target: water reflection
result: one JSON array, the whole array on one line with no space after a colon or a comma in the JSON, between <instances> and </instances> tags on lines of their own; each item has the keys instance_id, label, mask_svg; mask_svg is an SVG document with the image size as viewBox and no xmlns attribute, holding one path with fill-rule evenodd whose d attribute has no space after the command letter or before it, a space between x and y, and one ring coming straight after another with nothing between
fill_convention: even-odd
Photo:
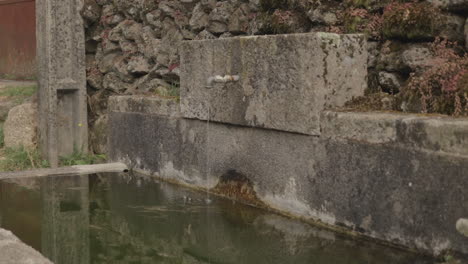
<instances>
[{"instance_id":1,"label":"water reflection","mask_svg":"<svg viewBox=\"0 0 468 264\"><path fill-rule=\"evenodd\" d=\"M204 194L190 191L142 177L125 177L114 175L97 175L89 177L49 178L28 185L20 182L0 182L0 226L12 230L22 239L39 250L57 264L66 263L249 263L314 263L318 264L383 263L432 263L427 259L370 243L348 239L326 230L315 228L309 225L249 207L239 205L227 200L215 199L207 205ZM21 231L28 228L28 232Z\"/></svg>"},{"instance_id":2,"label":"water reflection","mask_svg":"<svg viewBox=\"0 0 468 264\"><path fill-rule=\"evenodd\" d=\"M89 183L88 176L78 176L74 177L68 177L58 180L51 178L46 178L40 182L40 186L42 210L42 243L41 252L56 264L62 263L73 264L85 264L90 263L89 254Z\"/></svg>"}]
</instances>

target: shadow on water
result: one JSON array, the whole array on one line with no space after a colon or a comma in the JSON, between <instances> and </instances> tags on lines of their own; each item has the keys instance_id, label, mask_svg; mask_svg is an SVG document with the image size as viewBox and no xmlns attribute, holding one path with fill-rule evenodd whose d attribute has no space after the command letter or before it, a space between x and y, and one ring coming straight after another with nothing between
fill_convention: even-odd
<instances>
[{"instance_id":1,"label":"shadow on water","mask_svg":"<svg viewBox=\"0 0 468 264\"><path fill-rule=\"evenodd\" d=\"M432 263L431 259L371 243L352 239L290 219L250 207L237 204L225 199L214 199L208 205L203 194L144 177L121 175L94 175L63 178L49 178L37 180L6 181L0 182L0 227L11 230L25 242L40 251L57 264L92 263L185 263L189 264L210 263L268 263L361 264L369 263L376 264L419 264Z\"/></svg>"}]
</instances>

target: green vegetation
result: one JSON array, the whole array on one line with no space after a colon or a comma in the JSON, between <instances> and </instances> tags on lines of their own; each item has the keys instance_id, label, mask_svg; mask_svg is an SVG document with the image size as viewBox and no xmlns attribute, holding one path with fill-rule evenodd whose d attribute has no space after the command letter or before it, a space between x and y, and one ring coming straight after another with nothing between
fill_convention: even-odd
<instances>
[{"instance_id":1,"label":"green vegetation","mask_svg":"<svg viewBox=\"0 0 468 264\"><path fill-rule=\"evenodd\" d=\"M37 85L30 85L28 86L10 86L5 88L5 90L1 91L0 92L0 96L19 97L17 96L25 97L29 97L35 94L35 93L37 89Z\"/></svg>"},{"instance_id":2,"label":"green vegetation","mask_svg":"<svg viewBox=\"0 0 468 264\"><path fill-rule=\"evenodd\" d=\"M154 92L158 95L162 97L172 99L179 100L180 98L180 87L179 83L174 82L172 83L171 83L169 87L158 87Z\"/></svg>"},{"instance_id":3,"label":"green vegetation","mask_svg":"<svg viewBox=\"0 0 468 264\"><path fill-rule=\"evenodd\" d=\"M0 96L3 96L15 98L16 102L18 103L22 103L25 99L29 98L35 94L37 90L37 85L30 85L26 86L11 86L7 87L1 91L0 92Z\"/></svg>"},{"instance_id":4,"label":"green vegetation","mask_svg":"<svg viewBox=\"0 0 468 264\"><path fill-rule=\"evenodd\" d=\"M32 75L25 75L27 76L22 75L22 76L10 74L0 74L0 79L11 80L37 80L37 77Z\"/></svg>"},{"instance_id":5,"label":"green vegetation","mask_svg":"<svg viewBox=\"0 0 468 264\"><path fill-rule=\"evenodd\" d=\"M285 34L290 33L294 31L290 23L293 15L291 11L276 10L273 14L265 13L261 14L259 18L262 23L261 32L264 34Z\"/></svg>"},{"instance_id":6,"label":"green vegetation","mask_svg":"<svg viewBox=\"0 0 468 264\"><path fill-rule=\"evenodd\" d=\"M39 152L36 148L27 148L23 147L13 148L5 148L4 142L3 123L0 123L0 171L17 171L42 168L50 167L47 161L42 158ZM105 155L101 155L85 154L75 150L70 156L60 157L60 166L67 166L91 164L102 162L106 159ZM10 86L0 90L0 96L10 97L17 101L17 103L22 103L25 99L29 98L35 94L37 90L37 85L25 85L23 86ZM167 91L167 96L178 96L179 92L178 86L172 85Z\"/></svg>"},{"instance_id":7,"label":"green vegetation","mask_svg":"<svg viewBox=\"0 0 468 264\"><path fill-rule=\"evenodd\" d=\"M46 168L50 166L47 161L42 159L38 150L21 147L18 148L7 148L3 149L2 153L5 159L0 160L0 171L19 171L24 170L42 168Z\"/></svg>"},{"instance_id":8,"label":"green vegetation","mask_svg":"<svg viewBox=\"0 0 468 264\"><path fill-rule=\"evenodd\" d=\"M23 147L13 148L4 148L3 123L0 123L0 171L19 171L33 169L46 168L50 167L48 161L42 158L39 152L36 148L27 148ZM62 157L60 157L60 166L64 166L83 165L100 163L105 162L106 156L102 154L85 154L75 150L71 155Z\"/></svg>"},{"instance_id":9,"label":"green vegetation","mask_svg":"<svg viewBox=\"0 0 468 264\"><path fill-rule=\"evenodd\" d=\"M382 33L385 38L391 39L422 40L433 39L437 34L442 24L442 19L440 15L440 11L431 4L424 2L418 3L414 2L406 3L393 2L385 7L385 10L383 16Z\"/></svg>"},{"instance_id":10,"label":"green vegetation","mask_svg":"<svg viewBox=\"0 0 468 264\"><path fill-rule=\"evenodd\" d=\"M60 157L60 166L64 166L85 165L92 164L102 163L106 161L106 156L103 154L87 154L80 151L75 150L71 155Z\"/></svg>"},{"instance_id":11,"label":"green vegetation","mask_svg":"<svg viewBox=\"0 0 468 264\"><path fill-rule=\"evenodd\" d=\"M460 55L454 49L457 44L441 39L437 39L431 46L432 53L435 57L432 67L421 73L411 73L407 87L402 91L402 95L403 100L411 104L418 104L422 113L438 113L459 116L468 116L468 55Z\"/></svg>"},{"instance_id":12,"label":"green vegetation","mask_svg":"<svg viewBox=\"0 0 468 264\"><path fill-rule=\"evenodd\" d=\"M49 164L46 160L42 159L40 154L38 150L28 148L21 147L17 148L6 148L1 150L3 158L0 162L0 171L18 171L32 169L44 168L48 168ZM60 158L60 166L66 166L81 165L94 164L104 162L106 158L105 155L101 155L85 154L78 152L74 152L73 154Z\"/></svg>"},{"instance_id":13,"label":"green vegetation","mask_svg":"<svg viewBox=\"0 0 468 264\"><path fill-rule=\"evenodd\" d=\"M17 148L5 148L1 150L0 156L4 156L0 161L0 171L19 171L33 169L46 168L50 167L48 162L42 158L38 150L24 147ZM103 155L86 154L76 151L68 156L60 157L60 166L64 166L83 165L100 163L105 162L107 156Z\"/></svg>"},{"instance_id":14,"label":"green vegetation","mask_svg":"<svg viewBox=\"0 0 468 264\"><path fill-rule=\"evenodd\" d=\"M178 83L171 83L171 85L168 90L168 96L173 97L178 97L176 98L180 97L180 84Z\"/></svg>"},{"instance_id":15,"label":"green vegetation","mask_svg":"<svg viewBox=\"0 0 468 264\"><path fill-rule=\"evenodd\" d=\"M257 18L259 19L260 25L259 31L263 34L280 34L295 33L305 31L310 27L310 23L304 10L310 10L312 7L312 3L308 1L294 0L260 0L260 10L262 11L257 14Z\"/></svg>"}]
</instances>

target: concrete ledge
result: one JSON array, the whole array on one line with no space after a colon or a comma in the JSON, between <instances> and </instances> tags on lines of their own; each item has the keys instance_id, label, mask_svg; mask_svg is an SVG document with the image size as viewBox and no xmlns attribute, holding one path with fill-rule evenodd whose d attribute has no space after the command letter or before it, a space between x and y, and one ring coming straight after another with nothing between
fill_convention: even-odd
<instances>
[{"instance_id":1,"label":"concrete ledge","mask_svg":"<svg viewBox=\"0 0 468 264\"><path fill-rule=\"evenodd\" d=\"M144 113L111 112L109 118L110 136L109 141L110 159L127 163L133 167L164 179L199 188L213 188L221 179L231 175L240 175L251 182L258 199L267 206L288 214L308 220L320 221L329 225L343 227L366 236L438 255L448 249L468 254L467 238L458 233L455 225L458 219L466 217L468 210L467 183L468 158L408 147L394 142L400 140L401 134L383 129L386 136L372 138L372 144L357 132L361 140L343 140L341 136L324 138L270 130L211 123L208 127L206 122ZM394 127L393 122L379 122L384 127ZM398 124L397 131L402 127L397 118L391 119ZM366 115L364 121L374 119Z\"/></svg>"},{"instance_id":2,"label":"concrete ledge","mask_svg":"<svg viewBox=\"0 0 468 264\"><path fill-rule=\"evenodd\" d=\"M353 140L379 144L393 142L397 141L397 132L396 125L398 120L401 120L402 116L385 113L362 113L344 112L324 111L321 116L321 135L326 138Z\"/></svg>"},{"instance_id":3,"label":"concrete ledge","mask_svg":"<svg viewBox=\"0 0 468 264\"><path fill-rule=\"evenodd\" d=\"M468 156L468 118L429 117L427 118L418 117L414 118L407 118L402 120L398 127L398 135L399 141L408 146L429 150L437 151L450 154Z\"/></svg>"},{"instance_id":4,"label":"concrete ledge","mask_svg":"<svg viewBox=\"0 0 468 264\"><path fill-rule=\"evenodd\" d=\"M99 173L120 173L128 171L127 165L122 163L110 163L106 164L82 165L78 165L67 167L44 169L31 170L27 171L11 172L6 172L0 173L0 180L10 179L31 178L41 177L62 176L70 176L85 175Z\"/></svg>"},{"instance_id":5,"label":"concrete ledge","mask_svg":"<svg viewBox=\"0 0 468 264\"><path fill-rule=\"evenodd\" d=\"M322 132L322 136L326 138L336 139L353 140L377 144L392 143L401 145L402 147L432 151L453 155L468 156L468 118L456 118L436 116L427 116L410 114L388 113L369 112L365 113L359 112L344 112L326 111L322 113L322 121L321 126Z\"/></svg>"},{"instance_id":6,"label":"concrete ledge","mask_svg":"<svg viewBox=\"0 0 468 264\"><path fill-rule=\"evenodd\" d=\"M0 263L5 264L52 264L52 262L45 258L38 252L29 246L20 241L20 240L9 231L0 228Z\"/></svg>"}]
</instances>

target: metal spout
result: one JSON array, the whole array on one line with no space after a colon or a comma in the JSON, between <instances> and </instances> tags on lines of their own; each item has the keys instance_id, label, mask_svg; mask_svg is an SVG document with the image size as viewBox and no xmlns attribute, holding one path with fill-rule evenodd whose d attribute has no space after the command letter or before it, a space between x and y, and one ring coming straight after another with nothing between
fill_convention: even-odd
<instances>
[{"instance_id":1,"label":"metal spout","mask_svg":"<svg viewBox=\"0 0 468 264\"><path fill-rule=\"evenodd\" d=\"M240 80L240 76L238 75L226 75L224 76L218 75L214 76L212 76L207 79L207 83L206 88L211 88L213 85L213 83L221 83L236 82Z\"/></svg>"}]
</instances>

